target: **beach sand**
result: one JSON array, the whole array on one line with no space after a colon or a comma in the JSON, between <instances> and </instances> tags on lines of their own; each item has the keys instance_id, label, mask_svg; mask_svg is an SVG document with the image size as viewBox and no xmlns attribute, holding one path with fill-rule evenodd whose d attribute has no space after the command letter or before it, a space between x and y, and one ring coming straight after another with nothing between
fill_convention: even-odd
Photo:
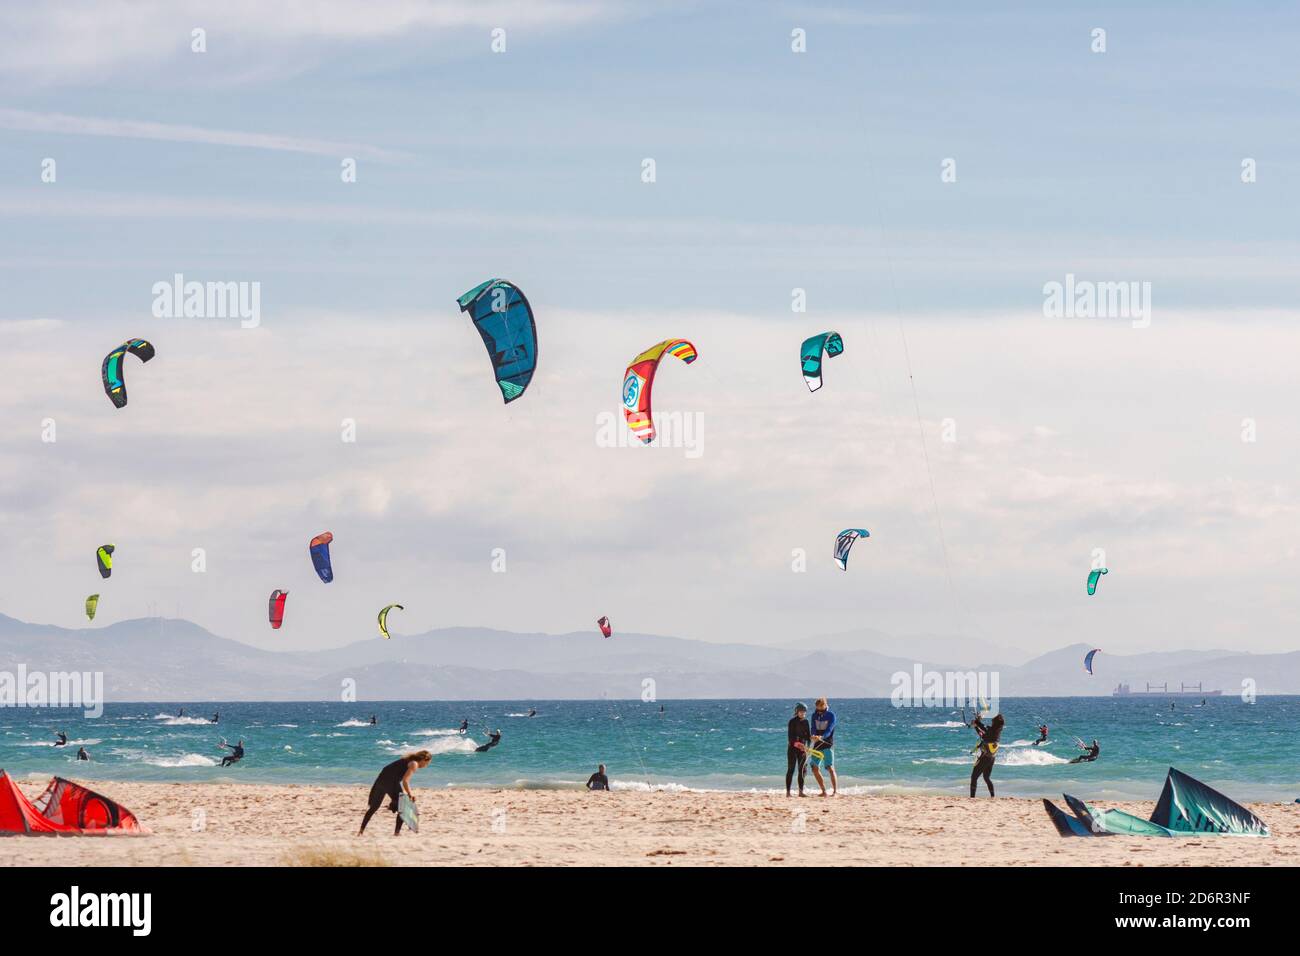
<instances>
[{"instance_id":1,"label":"beach sand","mask_svg":"<svg viewBox=\"0 0 1300 956\"><path fill-rule=\"evenodd\" d=\"M181 866L296 865L635 865L654 866L885 865L1145 866L1300 865L1300 804L1248 804L1273 831L1269 838L1222 837L1065 839L1058 836L1038 799L896 795L788 798L776 794L624 791L415 789L421 812L420 833L392 837L393 815L381 808L362 839L355 838L369 787L337 787L105 782L82 781L132 810L153 833L143 837L17 837L3 840L0 861L9 865L172 865ZM1152 803L1115 804L1146 818ZM23 783L23 789L33 798L43 786Z\"/></svg>"}]
</instances>

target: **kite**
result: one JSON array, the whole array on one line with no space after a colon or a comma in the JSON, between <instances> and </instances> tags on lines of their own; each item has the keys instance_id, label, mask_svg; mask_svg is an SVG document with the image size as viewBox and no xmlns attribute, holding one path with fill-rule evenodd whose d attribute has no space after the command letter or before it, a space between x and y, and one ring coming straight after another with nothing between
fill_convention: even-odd
<instances>
[{"instance_id":1,"label":"kite","mask_svg":"<svg viewBox=\"0 0 1300 956\"><path fill-rule=\"evenodd\" d=\"M838 332L831 331L818 334L803 341L801 349L801 360L803 375L810 392L814 392L822 387L822 375L823 353L828 358L840 355L844 349L842 338Z\"/></svg>"},{"instance_id":2,"label":"kite","mask_svg":"<svg viewBox=\"0 0 1300 956\"><path fill-rule=\"evenodd\" d=\"M270 624L273 629L279 629L283 621L285 604L288 592L277 589L270 594L268 612Z\"/></svg>"},{"instance_id":3,"label":"kite","mask_svg":"<svg viewBox=\"0 0 1300 956\"><path fill-rule=\"evenodd\" d=\"M859 537L870 537L869 532L865 529L844 529L837 537L834 553L834 559L840 569L846 571L849 553L854 544Z\"/></svg>"},{"instance_id":4,"label":"kite","mask_svg":"<svg viewBox=\"0 0 1300 956\"><path fill-rule=\"evenodd\" d=\"M104 358L102 368L102 379L105 392L116 407L120 409L127 405L127 396L124 380L123 362L126 353L133 354L145 364L155 356L155 350L152 344L142 339L131 339L112 351Z\"/></svg>"},{"instance_id":5,"label":"kite","mask_svg":"<svg viewBox=\"0 0 1300 956\"><path fill-rule=\"evenodd\" d=\"M602 616L597 622L601 632L605 638L609 638L612 634L612 626L607 616Z\"/></svg>"},{"instance_id":6,"label":"kite","mask_svg":"<svg viewBox=\"0 0 1300 956\"><path fill-rule=\"evenodd\" d=\"M96 553L99 572L102 578L106 579L110 577L112 572L112 555L115 550L114 544L105 544L97 549Z\"/></svg>"},{"instance_id":7,"label":"kite","mask_svg":"<svg viewBox=\"0 0 1300 956\"><path fill-rule=\"evenodd\" d=\"M1104 568L1090 570L1087 581L1087 593L1091 595L1095 594L1100 577L1108 573L1108 569Z\"/></svg>"},{"instance_id":8,"label":"kite","mask_svg":"<svg viewBox=\"0 0 1300 956\"><path fill-rule=\"evenodd\" d=\"M382 609L378 615L378 624L381 635L386 639L392 639L387 627L387 620L389 612L395 608L400 610L404 610L403 606L399 604L390 604Z\"/></svg>"},{"instance_id":9,"label":"kite","mask_svg":"<svg viewBox=\"0 0 1300 956\"><path fill-rule=\"evenodd\" d=\"M310 539L309 547L310 555L317 574L324 583L332 583L333 577L329 546L333 539L332 532L326 531Z\"/></svg>"},{"instance_id":10,"label":"kite","mask_svg":"<svg viewBox=\"0 0 1300 956\"><path fill-rule=\"evenodd\" d=\"M457 300L462 312L469 312L492 361L497 383L507 404L523 395L533 376L537 363L538 347L534 315L528 300L517 286L503 279L495 278L484 282L464 294Z\"/></svg>"},{"instance_id":11,"label":"kite","mask_svg":"<svg viewBox=\"0 0 1300 956\"><path fill-rule=\"evenodd\" d=\"M687 364L694 362L699 355L690 341L682 339L668 339L650 348L634 358L626 369L622 393L625 418L633 433L645 444L651 443L655 436L651 404L651 392L661 357L666 353L674 355Z\"/></svg>"},{"instance_id":12,"label":"kite","mask_svg":"<svg viewBox=\"0 0 1300 956\"><path fill-rule=\"evenodd\" d=\"M99 594L92 594L85 600L85 612L89 620L93 620L95 616L99 598Z\"/></svg>"},{"instance_id":13,"label":"kite","mask_svg":"<svg viewBox=\"0 0 1300 956\"><path fill-rule=\"evenodd\" d=\"M1093 649L1088 652L1084 660L1084 667L1091 676L1093 674L1093 670L1092 666L1095 655L1100 652L1100 649Z\"/></svg>"}]
</instances>

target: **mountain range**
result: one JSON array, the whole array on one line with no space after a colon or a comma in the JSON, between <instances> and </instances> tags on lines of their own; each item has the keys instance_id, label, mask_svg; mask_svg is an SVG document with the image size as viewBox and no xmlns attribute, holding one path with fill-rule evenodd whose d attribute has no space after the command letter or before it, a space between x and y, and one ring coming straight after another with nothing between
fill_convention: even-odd
<instances>
[{"instance_id":1,"label":"mountain range","mask_svg":"<svg viewBox=\"0 0 1300 956\"><path fill-rule=\"evenodd\" d=\"M706 642L651 634L621 633L604 640L597 631L560 634L524 633L461 627L363 641L319 651L267 651L218 636L187 620L156 618L127 620L96 628L71 629L24 622L0 614L0 671L100 671L108 701L336 700L350 686L359 700L513 700L639 698L647 688L658 698L888 697L898 672L996 671L999 696L1108 696L1119 682L1141 691L1148 681L1178 689L1182 682L1239 695L1245 680L1254 680L1257 694L1300 694L1300 653L1253 654L1224 650L1186 650L1130 655L1098 654L1092 677L1082 668L1088 645L1070 645L1023 661L1013 649L1002 652L1017 663L956 657L955 647L998 655L996 646L938 638L911 640L913 652L934 657L908 657L899 651L907 644L872 631L810 639L782 646Z\"/></svg>"}]
</instances>

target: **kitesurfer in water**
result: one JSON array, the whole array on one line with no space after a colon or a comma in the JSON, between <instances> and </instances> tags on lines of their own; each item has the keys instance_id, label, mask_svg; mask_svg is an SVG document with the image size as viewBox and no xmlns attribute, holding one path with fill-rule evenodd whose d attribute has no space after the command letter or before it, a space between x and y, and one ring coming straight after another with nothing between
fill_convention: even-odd
<instances>
[{"instance_id":1,"label":"kitesurfer in water","mask_svg":"<svg viewBox=\"0 0 1300 956\"><path fill-rule=\"evenodd\" d=\"M224 739L219 746L222 749L228 749L232 752L222 758L220 766L224 768L240 761L244 756L244 748L242 738L234 745L229 745Z\"/></svg>"},{"instance_id":2,"label":"kitesurfer in water","mask_svg":"<svg viewBox=\"0 0 1300 956\"><path fill-rule=\"evenodd\" d=\"M53 746L66 746L68 739L66 732L60 731L56 733L56 740Z\"/></svg>"},{"instance_id":3,"label":"kitesurfer in water","mask_svg":"<svg viewBox=\"0 0 1300 956\"><path fill-rule=\"evenodd\" d=\"M498 729L489 735L489 741L485 744L475 748L475 752L485 752L495 746L499 743L502 735L500 729Z\"/></svg>"},{"instance_id":4,"label":"kitesurfer in water","mask_svg":"<svg viewBox=\"0 0 1300 956\"><path fill-rule=\"evenodd\" d=\"M461 723L459 728L459 732L463 734L468 731L468 719L463 719Z\"/></svg>"},{"instance_id":5,"label":"kitesurfer in water","mask_svg":"<svg viewBox=\"0 0 1300 956\"><path fill-rule=\"evenodd\" d=\"M1100 751L1100 747L1098 742L1095 738L1090 746L1077 745L1085 752L1069 762L1071 763L1090 762L1094 761L1098 758Z\"/></svg>"},{"instance_id":6,"label":"kitesurfer in water","mask_svg":"<svg viewBox=\"0 0 1300 956\"><path fill-rule=\"evenodd\" d=\"M806 717L807 709L805 704L800 702L795 705L794 716L788 721L787 732L788 745L787 750L787 770L785 779L787 797L791 796L791 787L797 767L799 796L804 796L807 754L806 749L812 738L812 734L809 722Z\"/></svg>"},{"instance_id":7,"label":"kitesurfer in water","mask_svg":"<svg viewBox=\"0 0 1300 956\"><path fill-rule=\"evenodd\" d=\"M610 791L610 786L606 771L606 765L600 764L597 771L590 776L586 784L586 788L590 791Z\"/></svg>"},{"instance_id":8,"label":"kitesurfer in water","mask_svg":"<svg viewBox=\"0 0 1300 956\"><path fill-rule=\"evenodd\" d=\"M414 803L415 799L409 784L410 778L416 769L428 767L433 755L425 749L406 755L384 766L373 784L369 795L368 808L361 823L357 836L363 835L367 825L387 797L390 801L387 810L397 814L400 796L402 792ZM393 835L399 835L403 825L402 816L398 814Z\"/></svg>"},{"instance_id":9,"label":"kitesurfer in water","mask_svg":"<svg viewBox=\"0 0 1300 956\"><path fill-rule=\"evenodd\" d=\"M1048 726L1045 724L1040 724L1038 728L1039 734L1039 738L1033 742L1032 746L1037 746L1048 741Z\"/></svg>"},{"instance_id":10,"label":"kitesurfer in water","mask_svg":"<svg viewBox=\"0 0 1300 956\"><path fill-rule=\"evenodd\" d=\"M994 787L991 780L991 772L994 766L1001 733L1005 722L1000 713L994 716L990 724L985 725L978 714L971 723L981 740L976 750L977 756L970 780L970 797L975 798L978 780L982 775L991 798L995 796Z\"/></svg>"},{"instance_id":11,"label":"kitesurfer in water","mask_svg":"<svg viewBox=\"0 0 1300 956\"><path fill-rule=\"evenodd\" d=\"M527 716L530 718L534 717L538 714L535 708L531 708Z\"/></svg>"},{"instance_id":12,"label":"kitesurfer in water","mask_svg":"<svg viewBox=\"0 0 1300 956\"><path fill-rule=\"evenodd\" d=\"M184 717L184 709L180 708L178 712L177 717L178 719Z\"/></svg>"},{"instance_id":13,"label":"kitesurfer in water","mask_svg":"<svg viewBox=\"0 0 1300 956\"><path fill-rule=\"evenodd\" d=\"M90 761L90 756L83 746L79 748L76 759L80 761Z\"/></svg>"},{"instance_id":14,"label":"kitesurfer in water","mask_svg":"<svg viewBox=\"0 0 1300 956\"><path fill-rule=\"evenodd\" d=\"M838 785L833 754L833 739L836 726L836 716L829 708L827 698L818 698L814 705L814 711L810 719L810 727L812 734L811 743L808 749L820 752L822 756L811 755L812 759L811 769L820 788L822 796L826 796L826 787L820 770L823 766L829 771L832 787L831 796L837 795Z\"/></svg>"},{"instance_id":15,"label":"kitesurfer in water","mask_svg":"<svg viewBox=\"0 0 1300 956\"><path fill-rule=\"evenodd\" d=\"M210 722L214 724L219 723L219 712L215 712Z\"/></svg>"},{"instance_id":16,"label":"kitesurfer in water","mask_svg":"<svg viewBox=\"0 0 1300 956\"><path fill-rule=\"evenodd\" d=\"M376 716L372 714L369 720L370 725L377 725L377 720Z\"/></svg>"}]
</instances>

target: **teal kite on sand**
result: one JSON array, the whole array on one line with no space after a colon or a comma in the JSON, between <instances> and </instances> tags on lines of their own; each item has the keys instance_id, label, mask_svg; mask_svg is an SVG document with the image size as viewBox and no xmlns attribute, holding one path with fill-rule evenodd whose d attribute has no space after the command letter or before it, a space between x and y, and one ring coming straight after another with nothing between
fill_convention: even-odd
<instances>
[{"instance_id":1,"label":"teal kite on sand","mask_svg":"<svg viewBox=\"0 0 1300 956\"><path fill-rule=\"evenodd\" d=\"M1171 766L1159 799L1150 819L1145 820L1117 809L1100 809L1069 795L1062 795L1076 816L1071 817L1047 799L1042 802L1060 836L1100 836L1113 835L1169 837L1195 835L1268 836L1270 831L1261 819L1226 796Z\"/></svg>"}]
</instances>

